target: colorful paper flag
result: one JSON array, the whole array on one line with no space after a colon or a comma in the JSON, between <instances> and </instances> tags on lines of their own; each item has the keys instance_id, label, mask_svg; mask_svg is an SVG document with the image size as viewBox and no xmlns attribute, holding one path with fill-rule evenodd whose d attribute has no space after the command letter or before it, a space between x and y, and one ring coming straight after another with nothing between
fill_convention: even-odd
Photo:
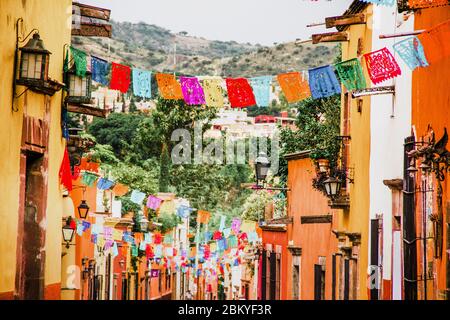
<instances>
[{"instance_id":1,"label":"colorful paper flag","mask_svg":"<svg viewBox=\"0 0 450 320\"><path fill-rule=\"evenodd\" d=\"M307 80L303 78L299 72L292 72L288 73L280 74L276 77L284 94L288 103L295 103L305 99L311 96L309 85Z\"/></svg>"},{"instance_id":2,"label":"colorful paper flag","mask_svg":"<svg viewBox=\"0 0 450 320\"><path fill-rule=\"evenodd\" d=\"M424 48L425 54L427 61L431 64L438 62L446 57L450 56L450 19L444 22L437 25L431 29L424 32L418 35L420 41Z\"/></svg>"},{"instance_id":3,"label":"colorful paper flag","mask_svg":"<svg viewBox=\"0 0 450 320\"><path fill-rule=\"evenodd\" d=\"M84 77L86 76L87 68L87 54L84 52L71 46L70 49L72 58L74 65L75 70L75 74L80 77Z\"/></svg>"},{"instance_id":4,"label":"colorful paper flag","mask_svg":"<svg viewBox=\"0 0 450 320\"><path fill-rule=\"evenodd\" d=\"M112 187L114 186L114 182L105 178L102 177L98 180L97 185L97 189L102 190L108 190Z\"/></svg>"},{"instance_id":5,"label":"colorful paper flag","mask_svg":"<svg viewBox=\"0 0 450 320\"><path fill-rule=\"evenodd\" d=\"M270 92L272 80L272 76L259 76L261 77L256 77L249 79L251 87L252 87L256 102L256 104L260 107L268 107L270 102Z\"/></svg>"},{"instance_id":6,"label":"colorful paper flag","mask_svg":"<svg viewBox=\"0 0 450 320\"><path fill-rule=\"evenodd\" d=\"M197 223L201 223L206 224L208 223L211 215L210 212L202 210L198 210L197 221Z\"/></svg>"},{"instance_id":7,"label":"colorful paper flag","mask_svg":"<svg viewBox=\"0 0 450 320\"><path fill-rule=\"evenodd\" d=\"M330 66L324 66L316 68L309 70L309 83L312 96L315 99L325 98L337 94L341 94L341 86L334 72Z\"/></svg>"},{"instance_id":8,"label":"colorful paper flag","mask_svg":"<svg viewBox=\"0 0 450 320\"><path fill-rule=\"evenodd\" d=\"M180 77L180 81L182 89L183 96L186 104L191 105L205 105L205 97L203 89L200 84L199 80L195 77Z\"/></svg>"},{"instance_id":9,"label":"colorful paper flag","mask_svg":"<svg viewBox=\"0 0 450 320\"><path fill-rule=\"evenodd\" d=\"M256 105L255 97L251 87L247 79L243 78L227 78L226 83L228 94L229 101L231 105L231 107L236 108L243 108L252 106Z\"/></svg>"},{"instance_id":10,"label":"colorful paper flag","mask_svg":"<svg viewBox=\"0 0 450 320\"><path fill-rule=\"evenodd\" d=\"M394 44L393 47L394 49L411 70L413 70L419 67L424 67L429 65L426 59L423 47L418 37L414 36L409 38L408 38Z\"/></svg>"},{"instance_id":11,"label":"colorful paper flag","mask_svg":"<svg viewBox=\"0 0 450 320\"><path fill-rule=\"evenodd\" d=\"M92 80L99 83L104 86L108 86L109 85L108 76L109 70L109 66L110 66L108 62L102 59L92 56L91 60Z\"/></svg>"},{"instance_id":12,"label":"colorful paper flag","mask_svg":"<svg viewBox=\"0 0 450 320\"><path fill-rule=\"evenodd\" d=\"M163 201L159 198L152 195L150 195L147 200L147 207L153 210L157 210L160 206L162 202Z\"/></svg>"},{"instance_id":13,"label":"colorful paper flag","mask_svg":"<svg viewBox=\"0 0 450 320\"><path fill-rule=\"evenodd\" d=\"M151 80L152 74L151 72L135 68L134 67L132 71L133 81L133 91L134 95L144 98L151 98Z\"/></svg>"},{"instance_id":14,"label":"colorful paper flag","mask_svg":"<svg viewBox=\"0 0 450 320\"><path fill-rule=\"evenodd\" d=\"M116 183L113 189L112 190L116 197L121 197L128 193L129 192L129 188L126 186L120 183Z\"/></svg>"},{"instance_id":15,"label":"colorful paper flag","mask_svg":"<svg viewBox=\"0 0 450 320\"><path fill-rule=\"evenodd\" d=\"M64 151L64 153L62 161L59 172L59 176L61 184L65 186L68 191L72 191L73 186L72 183L72 176L71 172L70 161L68 152L66 147Z\"/></svg>"},{"instance_id":16,"label":"colorful paper flag","mask_svg":"<svg viewBox=\"0 0 450 320\"><path fill-rule=\"evenodd\" d=\"M164 99L173 100L179 100L183 99L183 95L182 90L180 85L173 74L167 74L160 73L156 74L156 79L158 86L160 94Z\"/></svg>"},{"instance_id":17,"label":"colorful paper flag","mask_svg":"<svg viewBox=\"0 0 450 320\"><path fill-rule=\"evenodd\" d=\"M354 58L349 60L338 63L335 66L340 82L345 86L348 91L356 90L361 89L366 89L366 83L362 67L358 59Z\"/></svg>"},{"instance_id":18,"label":"colorful paper flag","mask_svg":"<svg viewBox=\"0 0 450 320\"><path fill-rule=\"evenodd\" d=\"M222 232L223 232L223 231L225 227L226 220L226 216L222 215L221 216L219 228L219 231Z\"/></svg>"},{"instance_id":19,"label":"colorful paper flag","mask_svg":"<svg viewBox=\"0 0 450 320\"><path fill-rule=\"evenodd\" d=\"M384 81L401 75L401 70L396 61L394 57L388 49L385 47L381 49L370 53L364 54L365 59L367 68L370 78L374 84L377 84Z\"/></svg>"},{"instance_id":20,"label":"colorful paper flag","mask_svg":"<svg viewBox=\"0 0 450 320\"><path fill-rule=\"evenodd\" d=\"M131 201L139 205L141 205L145 197L145 193L142 192L137 190L133 190L131 196Z\"/></svg>"},{"instance_id":21,"label":"colorful paper flag","mask_svg":"<svg viewBox=\"0 0 450 320\"><path fill-rule=\"evenodd\" d=\"M221 85L223 80L221 79L213 78L209 78L202 81L206 104L209 106L219 108L223 107L224 103L223 90Z\"/></svg>"},{"instance_id":22,"label":"colorful paper flag","mask_svg":"<svg viewBox=\"0 0 450 320\"><path fill-rule=\"evenodd\" d=\"M127 92L130 86L131 82L131 69L130 67L119 64L112 62L111 76L110 89L114 90L118 90L123 93Z\"/></svg>"},{"instance_id":23,"label":"colorful paper flag","mask_svg":"<svg viewBox=\"0 0 450 320\"><path fill-rule=\"evenodd\" d=\"M240 231L241 223L241 219L239 218L233 218L231 228L235 234L238 234Z\"/></svg>"}]
</instances>

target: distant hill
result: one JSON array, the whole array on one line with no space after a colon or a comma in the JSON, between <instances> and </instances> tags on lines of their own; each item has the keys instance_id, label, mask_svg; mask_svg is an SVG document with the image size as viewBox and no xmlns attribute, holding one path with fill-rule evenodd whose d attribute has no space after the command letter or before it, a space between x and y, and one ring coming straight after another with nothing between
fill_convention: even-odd
<instances>
[{"instance_id":1,"label":"distant hill","mask_svg":"<svg viewBox=\"0 0 450 320\"><path fill-rule=\"evenodd\" d=\"M112 39L92 37L73 37L72 42L74 46L94 55L116 62L128 64L135 67L162 72L174 72L174 50L176 42L176 72L191 75L245 76L272 75L283 72L304 70L309 68L332 63L338 53L338 47L334 44L319 45L287 43L281 44L271 47L238 43L234 41L214 41L188 35L186 32L174 33L158 26L142 23L116 22L112 21L113 33Z\"/></svg>"}]
</instances>

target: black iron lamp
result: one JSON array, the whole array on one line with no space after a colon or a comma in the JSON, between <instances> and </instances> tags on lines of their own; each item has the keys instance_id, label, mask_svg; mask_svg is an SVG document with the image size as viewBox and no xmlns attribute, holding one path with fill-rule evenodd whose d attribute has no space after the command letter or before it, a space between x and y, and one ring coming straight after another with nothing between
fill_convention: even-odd
<instances>
[{"instance_id":1,"label":"black iron lamp","mask_svg":"<svg viewBox=\"0 0 450 320\"><path fill-rule=\"evenodd\" d=\"M255 169L257 184L258 187L262 187L264 185L264 181L266 180L270 166L270 162L266 154L262 152L260 152L256 160L255 161ZM259 183L261 182L262 184Z\"/></svg>"},{"instance_id":2,"label":"black iron lamp","mask_svg":"<svg viewBox=\"0 0 450 320\"><path fill-rule=\"evenodd\" d=\"M144 216L143 216L140 221L140 228L142 232L146 232L148 229L149 224L149 220Z\"/></svg>"},{"instance_id":3,"label":"black iron lamp","mask_svg":"<svg viewBox=\"0 0 450 320\"><path fill-rule=\"evenodd\" d=\"M82 219L86 219L87 216L90 208L87 203L86 200L82 200L80 205L78 207L78 213L80 218Z\"/></svg>"},{"instance_id":4,"label":"black iron lamp","mask_svg":"<svg viewBox=\"0 0 450 320\"><path fill-rule=\"evenodd\" d=\"M323 183L325 190L326 193L329 198L333 198L339 195L341 187L341 182L339 179L332 177L331 177L326 180Z\"/></svg>"},{"instance_id":5,"label":"black iron lamp","mask_svg":"<svg viewBox=\"0 0 450 320\"><path fill-rule=\"evenodd\" d=\"M75 230L72 225L72 223L73 219L70 217L68 217L65 224L62 229L63 239L66 244L66 248L70 248L70 243L72 242L75 231Z\"/></svg>"}]
</instances>

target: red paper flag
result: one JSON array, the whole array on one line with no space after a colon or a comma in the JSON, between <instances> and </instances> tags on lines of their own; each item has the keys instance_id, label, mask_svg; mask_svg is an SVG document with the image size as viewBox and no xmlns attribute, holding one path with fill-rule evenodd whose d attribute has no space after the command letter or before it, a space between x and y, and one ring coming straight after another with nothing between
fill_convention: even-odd
<instances>
[{"instance_id":1,"label":"red paper flag","mask_svg":"<svg viewBox=\"0 0 450 320\"><path fill-rule=\"evenodd\" d=\"M377 84L391 78L401 75L401 70L396 61L394 57L386 47L379 50L369 53L363 55L365 59L370 78L374 84Z\"/></svg>"},{"instance_id":2,"label":"red paper flag","mask_svg":"<svg viewBox=\"0 0 450 320\"><path fill-rule=\"evenodd\" d=\"M230 78L226 78L226 86L227 86L229 102L233 108L241 108L248 107L256 105L256 100L252 88L246 78L238 78L234 79Z\"/></svg>"},{"instance_id":3,"label":"red paper flag","mask_svg":"<svg viewBox=\"0 0 450 320\"><path fill-rule=\"evenodd\" d=\"M123 93L125 93L128 91L131 81L131 68L128 68L130 67L119 64L113 62L112 65L111 78L110 85L110 89L114 90L118 90Z\"/></svg>"},{"instance_id":4,"label":"red paper flag","mask_svg":"<svg viewBox=\"0 0 450 320\"><path fill-rule=\"evenodd\" d=\"M69 155L67 149L67 147L64 152L64 154L62 162L60 167L59 174L61 184L65 186L66 187L68 191L72 191L72 175L71 171Z\"/></svg>"},{"instance_id":5,"label":"red paper flag","mask_svg":"<svg viewBox=\"0 0 450 320\"><path fill-rule=\"evenodd\" d=\"M156 233L153 235L154 239L154 244L161 244L162 240L162 235L160 233Z\"/></svg>"}]
</instances>

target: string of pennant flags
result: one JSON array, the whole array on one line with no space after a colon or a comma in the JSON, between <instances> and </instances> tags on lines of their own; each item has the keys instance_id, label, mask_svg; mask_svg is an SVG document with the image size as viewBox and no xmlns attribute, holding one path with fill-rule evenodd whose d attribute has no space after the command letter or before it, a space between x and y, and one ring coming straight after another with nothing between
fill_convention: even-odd
<instances>
[{"instance_id":1,"label":"string of pennant flags","mask_svg":"<svg viewBox=\"0 0 450 320\"><path fill-rule=\"evenodd\" d=\"M216 275L216 273L223 272L223 268L241 264L242 255L246 246L256 244L260 239L260 235L257 231L256 222L250 221L245 221L235 217L227 227L226 218L223 214L220 218L220 224L217 230L200 232L195 235L188 235L198 246L198 250L194 247L189 247L180 251L173 247L173 237L170 233L163 235L159 232L134 232L121 230L98 223L91 223L83 219L72 219L71 228L75 230L79 237L89 231L90 241L103 251L111 253L114 258L119 255L119 246L125 250L130 249L132 257L137 257L143 254L166 268L173 266L178 270L185 272L192 267L199 272L205 272L210 275ZM119 197L130 193L129 187L98 175L98 163L90 162L84 157L79 166L78 175L72 178L79 179L82 184L92 188L96 184L96 188L100 190L111 190ZM194 209L180 202L166 201L154 195L148 195L138 190L131 190L130 198L132 202L141 205L145 202L147 208L161 212L165 203L172 204L165 209L177 214L182 219L189 219ZM197 224L207 226L211 218L211 213L203 210L197 210Z\"/></svg>"},{"instance_id":2,"label":"string of pennant flags","mask_svg":"<svg viewBox=\"0 0 450 320\"><path fill-rule=\"evenodd\" d=\"M363 63L366 68L371 82L375 85L387 80L401 75L401 69L392 52L386 47L363 55L360 59L356 58L334 64L310 69L306 72L292 72L279 74L275 77L271 76L263 76L247 78L193 77L181 76L165 73L155 73L153 79L153 72L130 67L114 62L110 63L98 57L90 56L74 47L70 47L71 61L77 75L85 76L88 71L92 73L92 78L95 82L126 94L131 87L134 95L148 99L152 99L152 82L155 78L159 93L164 99L175 100L184 100L187 105L208 105L214 107L220 107L224 105L225 89L231 108L243 108L253 106L268 107L273 79L276 79L284 94L288 103L295 103L310 97L317 99L329 97L341 93L341 83L348 91L364 89L368 86L363 71ZM419 67L426 67L450 55L450 45L448 39L450 35L450 19L416 36L409 37L393 45L393 49L409 68L413 70ZM388 4L388 1L379 1L371 1L378 4Z\"/></svg>"}]
</instances>

